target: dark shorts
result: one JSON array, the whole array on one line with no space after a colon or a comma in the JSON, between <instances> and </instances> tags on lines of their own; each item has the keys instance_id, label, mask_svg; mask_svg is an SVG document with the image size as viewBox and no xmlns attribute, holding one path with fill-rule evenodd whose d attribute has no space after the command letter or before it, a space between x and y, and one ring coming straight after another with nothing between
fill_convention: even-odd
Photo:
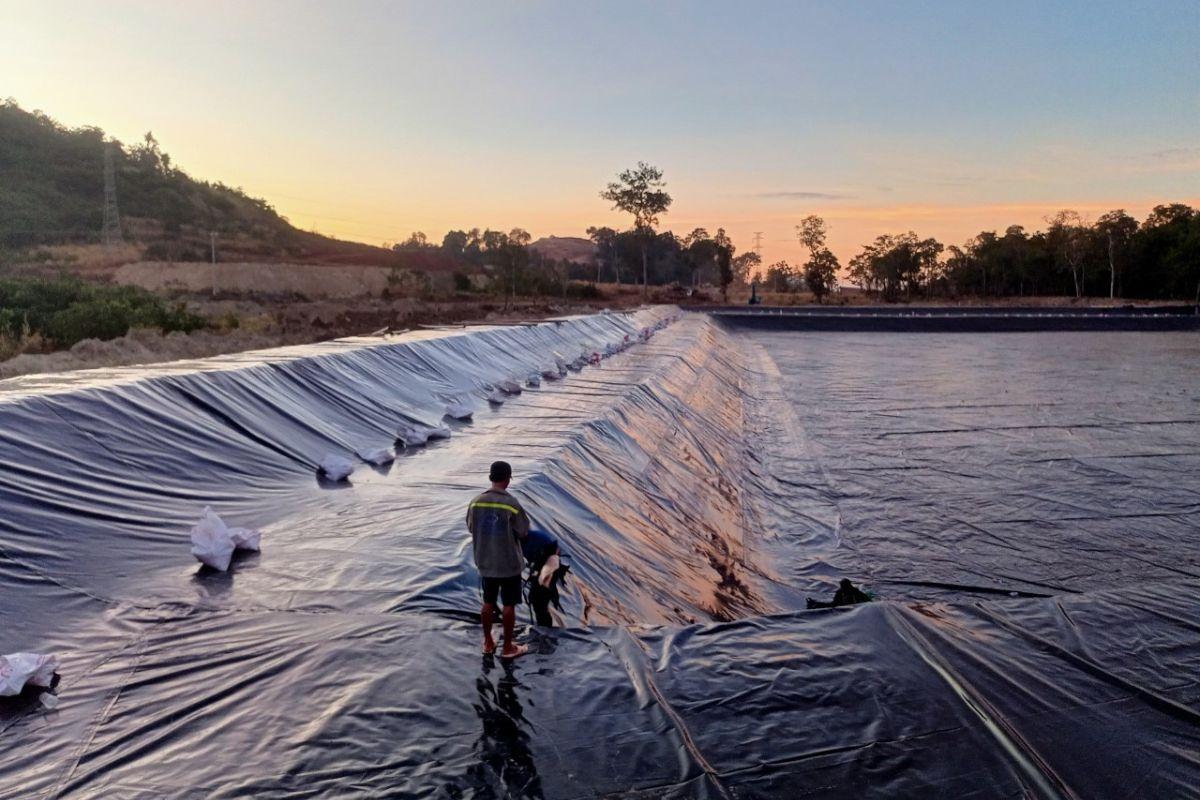
<instances>
[{"instance_id":1,"label":"dark shorts","mask_svg":"<svg viewBox=\"0 0 1200 800\"><path fill-rule=\"evenodd\" d=\"M516 606L521 604L522 596L521 577L519 575L505 578L481 577L482 584L483 600L485 604L495 605L498 595L504 606Z\"/></svg>"}]
</instances>

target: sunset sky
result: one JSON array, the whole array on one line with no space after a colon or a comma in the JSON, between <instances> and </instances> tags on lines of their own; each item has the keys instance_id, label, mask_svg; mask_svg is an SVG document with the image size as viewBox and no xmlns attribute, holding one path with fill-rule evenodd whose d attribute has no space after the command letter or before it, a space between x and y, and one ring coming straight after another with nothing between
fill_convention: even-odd
<instances>
[{"instance_id":1,"label":"sunset sky","mask_svg":"<svg viewBox=\"0 0 1200 800\"><path fill-rule=\"evenodd\" d=\"M1091 217L1120 206L1141 218L1154 203L1200 199L1200 4L1199 0L939 2L450 2L65 2L0 0L0 93L71 125L96 125L128 143L150 130L176 162L194 176L229 183L266 199L298 226L379 245L421 230L437 241L450 228L523 226L534 235L581 235L590 224L625 224L597 194L619 170L644 159L664 169L675 204L662 223L682 235L696 226L728 228L741 250L762 230L764 260L801 260L792 226L807 213L823 214L831 225L831 243L843 262L877 234L909 230L956 244L985 228L1038 227L1054 209L1072 207Z\"/></svg>"}]
</instances>

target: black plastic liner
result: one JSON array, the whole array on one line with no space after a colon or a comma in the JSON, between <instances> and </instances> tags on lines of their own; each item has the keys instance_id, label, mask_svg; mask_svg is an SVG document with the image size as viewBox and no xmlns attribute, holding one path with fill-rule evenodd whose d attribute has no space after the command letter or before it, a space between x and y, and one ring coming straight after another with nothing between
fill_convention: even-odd
<instances>
[{"instance_id":1,"label":"black plastic liner","mask_svg":"<svg viewBox=\"0 0 1200 800\"><path fill-rule=\"evenodd\" d=\"M1200 310L1196 306L1175 306L1089 308L930 306L889 306L725 307L712 310L712 314L730 326L749 329L842 332L959 332L963 333L1063 331L1183 331L1200 330Z\"/></svg>"},{"instance_id":2,"label":"black plastic liner","mask_svg":"<svg viewBox=\"0 0 1200 800\"><path fill-rule=\"evenodd\" d=\"M0 403L0 651L49 650L62 658L58 709L45 711L34 692L0 701L0 798L53 797L1034 797L1197 796L1200 705L1197 383L1180 371L1200 356L1194 335L1006 337L735 336L693 314L626 352L493 406L488 385L629 337L675 312L659 309L534 326L417 334L390 343L344 342L164 367L6 381ZM479 655L478 594L462 514L495 457L508 457L534 521L560 539L574 564L558 629L531 629L532 654L510 665ZM318 480L319 458L387 444L398 423L438 423L448 395L471 400L477 412L447 440L402 455L388 470L361 465L344 487ZM264 532L262 554L238 558L227 575L200 570L188 552L187 531L204 506ZM881 600L848 609L797 613L806 595L827 595L842 575L864 582Z\"/></svg>"},{"instance_id":3,"label":"black plastic liner","mask_svg":"<svg viewBox=\"0 0 1200 800\"><path fill-rule=\"evenodd\" d=\"M810 557L824 555L844 573L867 577L890 597L952 599L1010 594L1054 595L1200 576L1200 379L1200 335L1193 333L1046 333L1015 337L954 334L883 338L869 334L795 334L757 333L753 340L765 348L760 370L774 370L781 398L795 421L793 431L769 437L763 453L804 454L797 491L811 493L802 510L824 509L823 519L802 519L786 526L815 538L803 548ZM790 462L773 467L777 475L794 468Z\"/></svg>"},{"instance_id":4,"label":"black plastic liner","mask_svg":"<svg viewBox=\"0 0 1200 800\"><path fill-rule=\"evenodd\" d=\"M171 797L519 796L540 797L648 796L653 797L1112 797L1123 796L1192 797L1197 785L1196 582L1173 588L972 606L869 604L848 610L750 618L716 626L542 630L533 637L534 654L509 665L479 656L477 627L409 614L369 615L244 612L182 616L125 614L118 629L72 641L74 670L58 689L63 702L55 713L37 712L32 697L2 713L4 796Z\"/></svg>"}]
</instances>

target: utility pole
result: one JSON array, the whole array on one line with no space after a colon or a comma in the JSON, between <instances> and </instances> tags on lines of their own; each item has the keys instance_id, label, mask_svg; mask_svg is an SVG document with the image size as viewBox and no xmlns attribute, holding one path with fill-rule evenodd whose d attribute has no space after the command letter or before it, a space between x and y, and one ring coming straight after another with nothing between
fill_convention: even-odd
<instances>
[{"instance_id":1,"label":"utility pole","mask_svg":"<svg viewBox=\"0 0 1200 800\"><path fill-rule=\"evenodd\" d=\"M763 232L753 232L754 252L758 255L759 269L762 270L761 249ZM760 272L759 274L766 274Z\"/></svg>"},{"instance_id":2,"label":"utility pole","mask_svg":"<svg viewBox=\"0 0 1200 800\"><path fill-rule=\"evenodd\" d=\"M210 231L211 264L212 274L212 295L215 299L217 295L217 269L216 246L217 233L214 231Z\"/></svg>"},{"instance_id":3,"label":"utility pole","mask_svg":"<svg viewBox=\"0 0 1200 800\"><path fill-rule=\"evenodd\" d=\"M102 243L106 248L111 249L123 243L117 200L113 151L115 144L107 141L104 145L103 159L104 165L104 193Z\"/></svg>"}]
</instances>

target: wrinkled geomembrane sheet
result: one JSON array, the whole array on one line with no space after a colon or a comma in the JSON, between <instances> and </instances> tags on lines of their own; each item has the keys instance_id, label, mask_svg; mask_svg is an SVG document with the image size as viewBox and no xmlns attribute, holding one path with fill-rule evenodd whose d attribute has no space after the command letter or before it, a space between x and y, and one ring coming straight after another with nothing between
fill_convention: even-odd
<instances>
[{"instance_id":1,"label":"wrinkled geomembrane sheet","mask_svg":"<svg viewBox=\"0 0 1200 800\"><path fill-rule=\"evenodd\" d=\"M803 481L820 487L838 522L838 562L850 573L861 575L887 595L948 598L999 591L1049 595L1200 577L1200 333L1071 333L883 335L755 332L752 339L766 350L760 369L775 369L786 403L798 420L796 438L820 479Z\"/></svg>"},{"instance_id":2,"label":"wrinkled geomembrane sheet","mask_svg":"<svg viewBox=\"0 0 1200 800\"><path fill-rule=\"evenodd\" d=\"M547 359L618 340L677 312L656 309L534 326L420 333L388 342L350 341L140 370L119 370L0 383L0 650L53 650L63 661L57 710L42 710L34 692L0 704L0 797L295 797L1191 797L1200 783L1200 569L1196 568L1195 468L1197 386L1181 376L1198 361L1195 335L1081 334L945 337L933 358L909 343L942 338L732 332L700 315L686 315L643 345L493 406L485 385L525 374ZM560 628L531 630L532 654L509 665L478 655L478 594L462 512L494 457L512 460L525 506L573 557ZM359 466L346 487L319 482L319 458L387 445L398 423L438 423L446 395L469 397L477 412L447 440L404 454L388 469ZM188 552L188 529L209 504L230 523L263 528L263 553L238 557L227 575L201 571ZM805 595L827 595L843 574L863 580L883 601L836 611L802 612ZM1101 523L1120 509L1139 521L1114 541Z\"/></svg>"}]
</instances>

